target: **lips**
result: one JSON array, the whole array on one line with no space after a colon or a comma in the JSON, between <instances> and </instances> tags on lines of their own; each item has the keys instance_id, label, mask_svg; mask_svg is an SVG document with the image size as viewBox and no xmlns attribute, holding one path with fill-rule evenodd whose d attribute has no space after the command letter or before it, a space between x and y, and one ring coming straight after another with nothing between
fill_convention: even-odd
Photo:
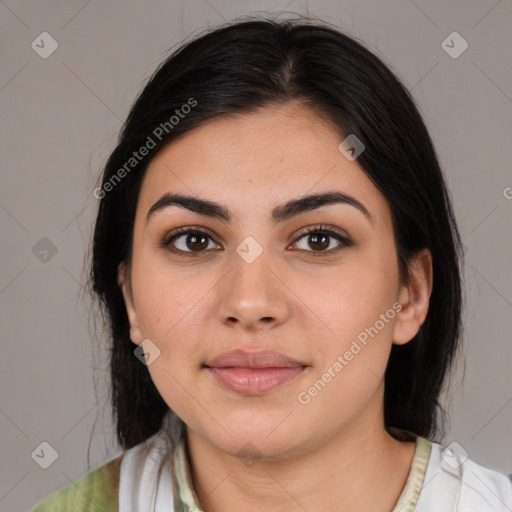
<instances>
[{"instance_id":1,"label":"lips","mask_svg":"<svg viewBox=\"0 0 512 512\"><path fill-rule=\"evenodd\" d=\"M228 368L232 367L243 368L285 368L306 366L305 364L277 352L264 350L265 351L249 351L238 349L219 354L205 362L205 366L212 368Z\"/></svg>"},{"instance_id":2,"label":"lips","mask_svg":"<svg viewBox=\"0 0 512 512\"><path fill-rule=\"evenodd\" d=\"M293 379L305 371L307 366L301 362L273 351L262 351L252 352L239 349L220 354L206 361L205 366L209 372L222 386L242 395L255 396L264 394Z\"/></svg>"}]
</instances>

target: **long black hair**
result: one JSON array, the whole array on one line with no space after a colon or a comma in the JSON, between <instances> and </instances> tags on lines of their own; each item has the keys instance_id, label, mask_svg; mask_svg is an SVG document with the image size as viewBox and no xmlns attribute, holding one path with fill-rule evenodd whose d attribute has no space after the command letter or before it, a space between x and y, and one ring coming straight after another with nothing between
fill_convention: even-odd
<instances>
[{"instance_id":1,"label":"long black hair","mask_svg":"<svg viewBox=\"0 0 512 512\"><path fill-rule=\"evenodd\" d=\"M278 21L266 17L229 23L196 37L173 52L156 70L135 101L120 134L117 146L107 160L100 184L93 194L100 200L93 238L90 283L109 324L111 398L118 442L125 450L147 439L159 430L167 413L172 414L151 380L147 367L135 357L124 300L117 280L118 264L130 262L135 212L143 175L150 161L162 147L180 135L217 116L248 112L296 100L336 125L344 136L354 134L366 146L356 162L387 199L391 208L401 284L408 283L407 262L418 250L429 248L433 262L433 288L427 318L412 341L400 346L393 344L385 375L384 419L386 427L402 428L436 440L444 427L446 413L440 404L440 396L460 347L462 302L461 269L463 250L449 194L431 138L411 94L382 60L355 39L321 21L306 18Z\"/></svg>"}]
</instances>

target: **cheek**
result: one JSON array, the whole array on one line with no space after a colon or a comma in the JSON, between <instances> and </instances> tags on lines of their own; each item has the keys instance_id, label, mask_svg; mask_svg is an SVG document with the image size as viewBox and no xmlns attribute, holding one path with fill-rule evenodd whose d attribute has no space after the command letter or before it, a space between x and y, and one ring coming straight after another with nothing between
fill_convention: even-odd
<instances>
[{"instance_id":1,"label":"cheek","mask_svg":"<svg viewBox=\"0 0 512 512\"><path fill-rule=\"evenodd\" d=\"M201 313L201 297L205 294L195 290L200 287L190 283L185 286L168 279L163 275L149 270L144 276L143 283L136 293L138 319L143 337L148 338L158 347L159 355L148 367L149 374L160 395L170 408L182 418L186 417L190 408L191 392L195 392L193 384L201 362L198 357L201 337L200 332L201 321L198 317Z\"/></svg>"},{"instance_id":2,"label":"cheek","mask_svg":"<svg viewBox=\"0 0 512 512\"><path fill-rule=\"evenodd\" d=\"M133 267L132 282L139 324L145 335L150 338L153 336L165 342L165 334L171 332L186 316L193 306L199 302L203 293L200 281L186 276L181 276L178 268L171 268L169 264L165 262L165 258L141 252L141 256Z\"/></svg>"},{"instance_id":3,"label":"cheek","mask_svg":"<svg viewBox=\"0 0 512 512\"><path fill-rule=\"evenodd\" d=\"M318 280L307 287L302 282L299 294L304 297L307 304L316 315L325 331L328 339L345 341L354 337L366 328L372 327L381 316L391 309L390 316L393 312L392 306L396 298L398 276L393 276L393 271L386 267L373 264L366 265L361 261L356 265L348 265L335 270L323 286ZM387 322L384 330L389 330Z\"/></svg>"},{"instance_id":4,"label":"cheek","mask_svg":"<svg viewBox=\"0 0 512 512\"><path fill-rule=\"evenodd\" d=\"M311 379L311 384L318 382L317 388L322 389L322 397L318 400L318 404L351 404L355 407L371 397L385 372L392 344L394 322L396 317L396 295L398 279L398 271L383 258L379 260L361 258L352 265L348 264L334 271L328 287L310 289L317 290L308 297L308 303L322 321L317 323L325 334L317 337L316 348L321 354L318 367Z\"/></svg>"},{"instance_id":5,"label":"cheek","mask_svg":"<svg viewBox=\"0 0 512 512\"><path fill-rule=\"evenodd\" d=\"M328 297L330 301L324 300L323 318L329 327L328 335L316 338L316 349L320 354L319 363L304 387L300 390L303 394L298 398L300 403L310 402L316 416L320 418L324 413L326 422L331 421L328 411L343 409L349 417L356 417L370 401L382 383L388 361L391 348L396 311L393 307L395 297L392 288L388 290L383 286L369 285L366 279L346 281L335 292L331 291Z\"/></svg>"}]
</instances>

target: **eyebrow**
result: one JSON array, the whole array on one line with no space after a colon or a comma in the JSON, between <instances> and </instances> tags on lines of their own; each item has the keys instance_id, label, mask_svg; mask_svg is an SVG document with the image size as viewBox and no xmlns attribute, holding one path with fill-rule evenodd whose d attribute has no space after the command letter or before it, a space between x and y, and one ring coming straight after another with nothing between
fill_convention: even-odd
<instances>
[{"instance_id":1,"label":"eyebrow","mask_svg":"<svg viewBox=\"0 0 512 512\"><path fill-rule=\"evenodd\" d=\"M357 209L365 215L370 222L372 222L372 218L369 212L363 204L354 197L338 191L329 191L327 192L309 195L290 200L284 204L276 207L272 210L271 218L274 223L282 222L302 213L315 210L324 206L335 204L344 204L349 205ZM186 195L166 193L149 209L146 218L146 223L157 212L171 206L175 206L189 210L198 214L218 219L225 222L231 222L232 218L231 212L225 207L215 202Z\"/></svg>"}]
</instances>

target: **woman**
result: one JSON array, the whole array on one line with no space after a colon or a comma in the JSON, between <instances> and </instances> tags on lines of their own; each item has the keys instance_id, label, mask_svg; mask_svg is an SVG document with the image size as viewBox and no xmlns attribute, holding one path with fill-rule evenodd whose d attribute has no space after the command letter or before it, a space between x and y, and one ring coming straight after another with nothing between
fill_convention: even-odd
<instances>
[{"instance_id":1,"label":"woman","mask_svg":"<svg viewBox=\"0 0 512 512\"><path fill-rule=\"evenodd\" d=\"M462 328L461 243L448 192L430 136L408 91L382 62L357 41L324 24L307 20L279 22L264 19L225 25L184 45L159 67L134 104L94 195L100 200L94 236L91 283L106 312L112 340L111 374L114 415L122 454L46 500L33 510L182 511L328 510L390 512L511 510L512 485L506 476L472 462L459 444L442 447L443 416L438 399L459 351Z\"/></svg>"}]
</instances>

